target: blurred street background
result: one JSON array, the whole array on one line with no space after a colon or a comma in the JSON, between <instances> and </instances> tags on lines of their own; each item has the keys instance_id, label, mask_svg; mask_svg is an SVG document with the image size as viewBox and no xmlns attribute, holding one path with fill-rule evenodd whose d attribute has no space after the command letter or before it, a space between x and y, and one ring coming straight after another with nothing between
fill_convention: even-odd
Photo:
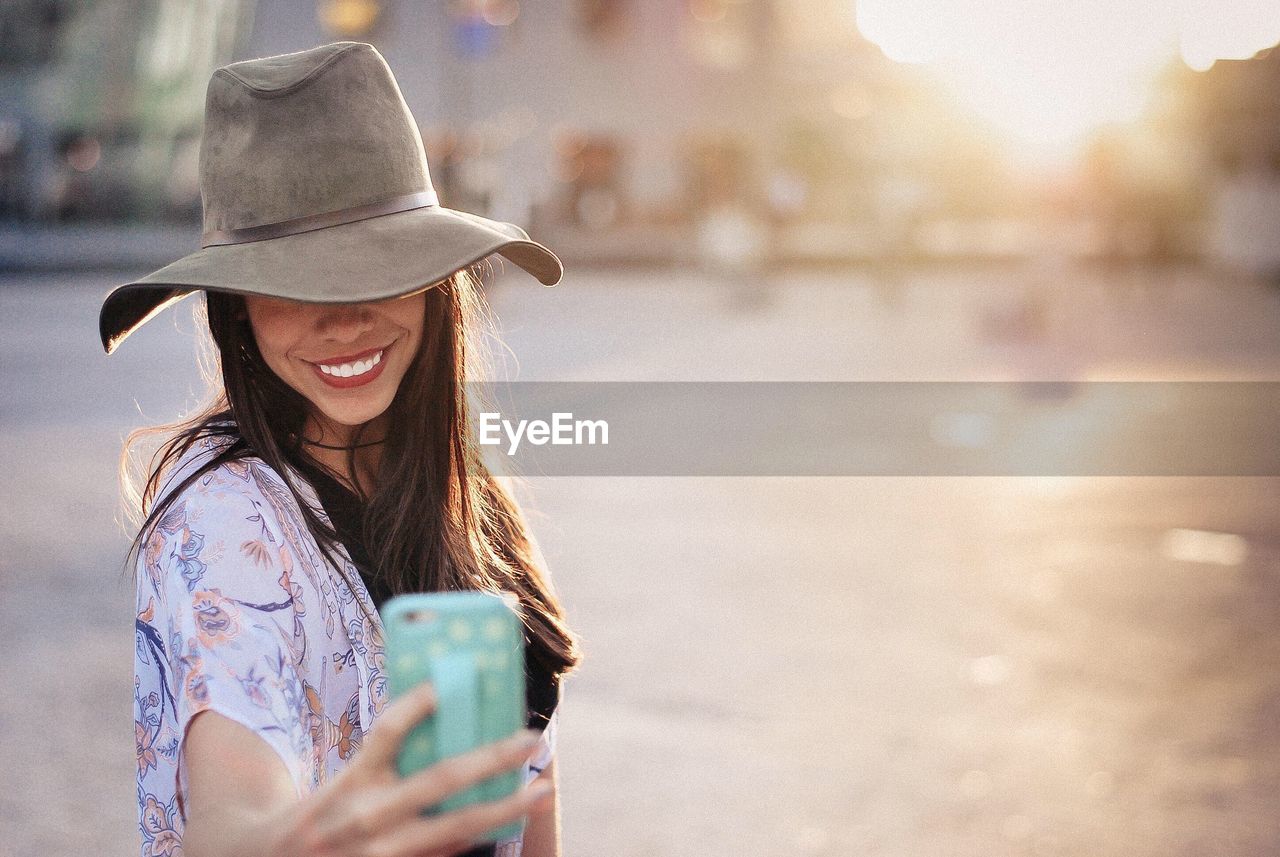
<instances>
[{"instance_id":1,"label":"blurred street background","mask_svg":"<svg viewBox=\"0 0 1280 857\"><path fill-rule=\"evenodd\" d=\"M198 151L204 87L218 64L347 38L373 42L386 56L419 123L443 204L522 224L565 259L567 278L550 291L510 268L490 288L509 377L532 381L1280 380L1280 49L1280 13L1273 0L1048 4L961 0L629 0L422 2L399 0L14 0L0 8L0 475L0 754L11 773L0 793L0 855L135 854L134 748L129 747L132 583L125 577L114 464L126 431L175 418L202 397L190 308L179 304L106 359L97 343L96 310L107 289L195 249L199 228ZM524 493L531 520L588 660L565 688L560 755L566 855L1197 855L1280 854L1280 477L531 478Z\"/></svg>"}]
</instances>

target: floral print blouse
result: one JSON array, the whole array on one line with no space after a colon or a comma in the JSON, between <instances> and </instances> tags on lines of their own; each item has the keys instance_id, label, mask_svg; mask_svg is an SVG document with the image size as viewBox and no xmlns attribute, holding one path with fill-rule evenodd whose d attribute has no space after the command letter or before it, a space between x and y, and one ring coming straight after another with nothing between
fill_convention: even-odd
<instances>
[{"instance_id":1,"label":"floral print blouse","mask_svg":"<svg viewBox=\"0 0 1280 857\"><path fill-rule=\"evenodd\" d=\"M388 704L381 621L356 569L340 546L345 575L329 564L304 523L299 506L278 475L261 460L253 458L218 466L191 484L158 522L140 549L137 564L134 700L137 761L137 791L142 857L182 854L186 774L181 741L193 716L210 709L244 725L265 740L283 762L300 797L324 785L360 748L364 735ZM558 713L553 715L523 773L526 784L550 763L555 747ZM174 486L217 451L217 441L204 441L186 455L168 482ZM520 857L521 840L517 838L497 843L498 857ZM323 517L324 511L306 481L296 480L304 499Z\"/></svg>"}]
</instances>

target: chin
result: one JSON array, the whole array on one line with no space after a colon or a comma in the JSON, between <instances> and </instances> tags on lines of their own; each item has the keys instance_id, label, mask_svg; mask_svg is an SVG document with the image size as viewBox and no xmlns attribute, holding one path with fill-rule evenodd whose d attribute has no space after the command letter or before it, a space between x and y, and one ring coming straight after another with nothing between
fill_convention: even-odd
<instances>
[{"instance_id":1,"label":"chin","mask_svg":"<svg viewBox=\"0 0 1280 857\"><path fill-rule=\"evenodd\" d=\"M325 417L334 423L353 428L360 426L373 420L385 413L389 406L389 402L379 406L353 407L330 406L319 408Z\"/></svg>"},{"instance_id":2,"label":"chin","mask_svg":"<svg viewBox=\"0 0 1280 857\"><path fill-rule=\"evenodd\" d=\"M351 428L357 428L368 423L381 415L385 411L379 411L357 414L335 414L330 417L336 423Z\"/></svg>"}]
</instances>

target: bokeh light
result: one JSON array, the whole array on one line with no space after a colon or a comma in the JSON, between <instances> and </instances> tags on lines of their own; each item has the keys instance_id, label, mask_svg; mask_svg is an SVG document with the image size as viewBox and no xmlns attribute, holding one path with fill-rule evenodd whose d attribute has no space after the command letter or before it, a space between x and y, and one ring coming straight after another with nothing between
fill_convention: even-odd
<instances>
[{"instance_id":1,"label":"bokeh light","mask_svg":"<svg viewBox=\"0 0 1280 857\"><path fill-rule=\"evenodd\" d=\"M1151 0L1087 0L1066 4L1043 0L860 0L855 7L859 31L894 61L929 66L961 102L1018 143L1023 153L1041 161L1073 156L1093 132L1108 124L1135 121L1146 107L1153 83L1162 70L1180 59L1196 70L1208 69L1216 59L1248 58L1280 41L1280 5L1274 0L1182 0L1176 4Z\"/></svg>"}]
</instances>

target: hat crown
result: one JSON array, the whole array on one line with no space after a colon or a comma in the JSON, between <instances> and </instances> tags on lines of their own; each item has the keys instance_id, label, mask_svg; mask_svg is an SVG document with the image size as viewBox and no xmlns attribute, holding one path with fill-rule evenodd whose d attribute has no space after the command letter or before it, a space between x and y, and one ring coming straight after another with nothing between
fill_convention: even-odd
<instances>
[{"instance_id":1,"label":"hat crown","mask_svg":"<svg viewBox=\"0 0 1280 857\"><path fill-rule=\"evenodd\" d=\"M419 130L383 57L371 45L343 41L300 52L234 63L217 69L209 83L200 158L201 186L205 232L252 228L376 203L401 196L433 190Z\"/></svg>"}]
</instances>

